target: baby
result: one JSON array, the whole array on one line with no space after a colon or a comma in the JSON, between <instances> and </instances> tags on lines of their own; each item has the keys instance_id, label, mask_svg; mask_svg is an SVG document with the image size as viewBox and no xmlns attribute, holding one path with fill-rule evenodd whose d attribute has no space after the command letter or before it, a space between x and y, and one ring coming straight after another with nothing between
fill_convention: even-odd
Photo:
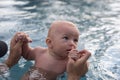
<instances>
[{"instance_id":1,"label":"baby","mask_svg":"<svg viewBox=\"0 0 120 80\"><path fill-rule=\"evenodd\" d=\"M83 56L84 56L88 59L91 53L86 50L82 50L80 51L76 50L80 33L76 25L71 22L67 21L56 21L52 23L48 32L47 38L46 39L46 43L48 47L46 48L41 47L31 48L28 44L29 42L33 42L32 41L26 33L22 32L17 33L14 37L15 39L14 43L21 39L23 41L22 50L22 54L21 54L25 59L30 60L35 60L35 62L34 66L30 68L28 72L23 76L22 80L56 80L58 75L59 75L66 71L66 67L70 56L72 60L73 58L73 61L77 61L79 59ZM87 62L85 62L84 74L83 72L82 75L84 75L88 69Z\"/></svg>"}]
</instances>

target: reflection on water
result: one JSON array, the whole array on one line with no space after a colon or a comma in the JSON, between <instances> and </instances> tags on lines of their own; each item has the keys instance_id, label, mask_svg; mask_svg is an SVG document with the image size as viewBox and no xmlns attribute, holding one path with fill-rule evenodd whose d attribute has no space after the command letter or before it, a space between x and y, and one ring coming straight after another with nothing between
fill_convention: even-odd
<instances>
[{"instance_id":1,"label":"reflection on water","mask_svg":"<svg viewBox=\"0 0 120 80\"><path fill-rule=\"evenodd\" d=\"M1 0L0 3L0 40L6 41L9 46L9 42L14 33L18 31L24 31L28 33L33 40L33 44L30 45L33 46L38 46L36 45L46 46L44 42L47 32L51 22L58 19L63 20L68 20L76 23L79 28L81 32L81 39L84 44L85 48L91 51L92 52L92 56L89 61L91 63L89 72L87 73L86 78L88 80L120 80L120 58L119 60L120 54L120 27L119 29L120 23L120 1L118 0L67 0ZM18 63L16 68L15 66L15 70L13 69L12 68L11 73L15 73L8 77L12 80L18 80L18 76L19 78L23 73L25 69L26 71L29 64L29 63L23 60L21 60L19 64ZM16 70L18 70L18 69L22 70L21 72L16 74ZM7 56L3 57L5 58L0 59L1 61L5 59Z\"/></svg>"}]
</instances>

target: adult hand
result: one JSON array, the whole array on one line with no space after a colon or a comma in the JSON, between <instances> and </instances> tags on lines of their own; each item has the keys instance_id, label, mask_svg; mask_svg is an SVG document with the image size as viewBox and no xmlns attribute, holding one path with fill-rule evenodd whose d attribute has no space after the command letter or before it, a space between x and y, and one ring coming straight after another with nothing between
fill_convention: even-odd
<instances>
[{"instance_id":1,"label":"adult hand","mask_svg":"<svg viewBox=\"0 0 120 80\"><path fill-rule=\"evenodd\" d=\"M13 37L11 40L10 44L10 48L11 48L16 45L17 42L21 40L22 42L27 43L32 42L32 39L29 37L30 36L23 32L17 32Z\"/></svg>"},{"instance_id":2,"label":"adult hand","mask_svg":"<svg viewBox=\"0 0 120 80\"><path fill-rule=\"evenodd\" d=\"M21 57L22 50L22 46L23 42L19 40L13 47L13 44L10 50L10 53L7 60L6 59L5 63L9 68L16 64L19 60Z\"/></svg>"},{"instance_id":3,"label":"adult hand","mask_svg":"<svg viewBox=\"0 0 120 80\"><path fill-rule=\"evenodd\" d=\"M78 50L72 50L70 53L68 62L67 67L68 80L79 80L79 78L85 74L88 70L88 62L87 61L91 54L91 53L86 50L76 51ZM72 54L76 54L79 56L76 56L78 58L75 58L75 56L72 56L70 55Z\"/></svg>"},{"instance_id":4,"label":"adult hand","mask_svg":"<svg viewBox=\"0 0 120 80\"><path fill-rule=\"evenodd\" d=\"M6 61L5 62L5 63L9 68L16 64L19 60L21 57L23 51L22 50L23 43L25 43L32 42L32 41L28 35L26 33L22 32L17 32L13 37L11 40L10 45L10 53Z\"/></svg>"},{"instance_id":5,"label":"adult hand","mask_svg":"<svg viewBox=\"0 0 120 80\"><path fill-rule=\"evenodd\" d=\"M21 37L22 34L23 36L23 33L21 32L17 32L13 37L11 40L10 45L10 53L6 61L5 62L5 63L9 68L16 64L19 60L21 58L22 50L22 46L24 41L26 37L26 35Z\"/></svg>"}]
</instances>

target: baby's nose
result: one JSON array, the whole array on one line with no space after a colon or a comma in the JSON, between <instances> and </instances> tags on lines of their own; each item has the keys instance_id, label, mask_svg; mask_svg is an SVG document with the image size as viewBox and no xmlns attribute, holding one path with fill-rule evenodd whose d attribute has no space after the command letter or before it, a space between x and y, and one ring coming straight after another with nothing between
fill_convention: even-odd
<instances>
[{"instance_id":1,"label":"baby's nose","mask_svg":"<svg viewBox=\"0 0 120 80\"><path fill-rule=\"evenodd\" d=\"M72 41L70 41L70 45L72 49L75 49L76 48L76 44Z\"/></svg>"},{"instance_id":2,"label":"baby's nose","mask_svg":"<svg viewBox=\"0 0 120 80\"><path fill-rule=\"evenodd\" d=\"M71 46L71 49L76 49L76 47L75 46Z\"/></svg>"}]
</instances>

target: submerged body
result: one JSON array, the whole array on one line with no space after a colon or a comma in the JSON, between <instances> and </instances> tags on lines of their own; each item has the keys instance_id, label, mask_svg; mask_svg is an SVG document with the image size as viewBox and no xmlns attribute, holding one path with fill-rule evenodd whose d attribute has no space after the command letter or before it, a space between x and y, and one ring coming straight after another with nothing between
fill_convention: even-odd
<instances>
[{"instance_id":1,"label":"submerged body","mask_svg":"<svg viewBox=\"0 0 120 80\"><path fill-rule=\"evenodd\" d=\"M40 47L36 47L38 48L35 48L35 52L37 52L33 54L36 54L35 61L35 65L29 69L29 71L23 76L22 80L35 80L33 79L38 80L42 78L45 78L45 80L56 80L57 76L61 74L65 71L66 67L67 60L57 60L48 54L46 53L47 49L43 49L42 47L42 51ZM30 76L35 75L32 77Z\"/></svg>"}]
</instances>

